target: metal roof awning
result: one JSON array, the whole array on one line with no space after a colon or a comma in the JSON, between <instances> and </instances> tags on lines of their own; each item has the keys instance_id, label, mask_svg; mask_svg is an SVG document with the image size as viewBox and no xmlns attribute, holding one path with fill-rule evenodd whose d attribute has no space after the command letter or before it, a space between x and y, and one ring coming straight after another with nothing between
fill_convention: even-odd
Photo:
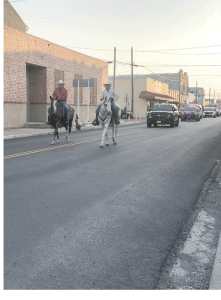
<instances>
[{"instance_id":1,"label":"metal roof awning","mask_svg":"<svg viewBox=\"0 0 221 300\"><path fill-rule=\"evenodd\" d=\"M154 93L146 91L142 91L139 96L139 98L141 98L149 100L156 100L167 101L172 100L173 102L178 100L176 100L176 99L170 96L161 94Z\"/></svg>"}]
</instances>

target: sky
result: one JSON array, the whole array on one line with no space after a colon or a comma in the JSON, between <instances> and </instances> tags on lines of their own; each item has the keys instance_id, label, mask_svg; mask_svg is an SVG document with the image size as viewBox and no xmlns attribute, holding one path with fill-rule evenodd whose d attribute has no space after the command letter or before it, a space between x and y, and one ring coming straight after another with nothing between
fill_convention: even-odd
<instances>
[{"instance_id":1,"label":"sky","mask_svg":"<svg viewBox=\"0 0 221 300\"><path fill-rule=\"evenodd\" d=\"M221 98L221 0L98 0L9 0L29 28L28 33L33 35L93 57L106 61L114 61L114 47L116 47L116 75L122 75L131 74L131 48L133 48L133 63L139 66L134 67L133 74L166 73L176 73L181 69L189 74L189 87L204 87L207 99L211 90L211 99L214 93ZM113 62L109 67L109 76L113 76Z\"/></svg>"}]
</instances>

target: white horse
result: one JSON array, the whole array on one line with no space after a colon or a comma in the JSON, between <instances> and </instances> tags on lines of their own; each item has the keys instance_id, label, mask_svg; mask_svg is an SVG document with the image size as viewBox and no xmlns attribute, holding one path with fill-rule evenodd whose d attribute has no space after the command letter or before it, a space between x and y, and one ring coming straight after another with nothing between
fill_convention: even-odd
<instances>
[{"instance_id":1,"label":"white horse","mask_svg":"<svg viewBox=\"0 0 221 300\"><path fill-rule=\"evenodd\" d=\"M106 99L102 102L98 116L99 125L102 125L103 127L102 139L101 140L100 148L104 148L104 139L106 136L106 146L109 146L110 143L109 142L107 130L110 124L112 114L111 105L111 101L107 99ZM112 140L115 146L116 145L117 145L116 137L117 135L118 125L114 124L111 125L112 129ZM118 108L119 117L120 119L121 111L120 107L119 105L115 103L115 104Z\"/></svg>"}]
</instances>

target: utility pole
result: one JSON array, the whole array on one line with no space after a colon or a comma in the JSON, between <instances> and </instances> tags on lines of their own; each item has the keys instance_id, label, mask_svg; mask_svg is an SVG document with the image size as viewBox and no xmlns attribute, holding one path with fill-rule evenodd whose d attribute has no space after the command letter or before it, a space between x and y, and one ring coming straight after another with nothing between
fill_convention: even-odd
<instances>
[{"instance_id":1,"label":"utility pole","mask_svg":"<svg viewBox=\"0 0 221 300\"><path fill-rule=\"evenodd\" d=\"M133 115L134 103L134 91L133 76L133 47L131 47L131 110Z\"/></svg>"},{"instance_id":2,"label":"utility pole","mask_svg":"<svg viewBox=\"0 0 221 300\"><path fill-rule=\"evenodd\" d=\"M179 83L179 108L180 110L181 98L181 72L180 70Z\"/></svg>"},{"instance_id":3,"label":"utility pole","mask_svg":"<svg viewBox=\"0 0 221 300\"><path fill-rule=\"evenodd\" d=\"M214 91L214 105L215 103L215 89Z\"/></svg>"},{"instance_id":4,"label":"utility pole","mask_svg":"<svg viewBox=\"0 0 221 300\"><path fill-rule=\"evenodd\" d=\"M115 84L116 70L116 47L114 47L114 68L113 83L113 89L115 89Z\"/></svg>"},{"instance_id":5,"label":"utility pole","mask_svg":"<svg viewBox=\"0 0 221 300\"><path fill-rule=\"evenodd\" d=\"M198 98L197 85L197 80L196 82L196 105L198 102Z\"/></svg>"},{"instance_id":6,"label":"utility pole","mask_svg":"<svg viewBox=\"0 0 221 300\"><path fill-rule=\"evenodd\" d=\"M209 104L211 104L210 101L210 97L211 87L209 90Z\"/></svg>"}]
</instances>

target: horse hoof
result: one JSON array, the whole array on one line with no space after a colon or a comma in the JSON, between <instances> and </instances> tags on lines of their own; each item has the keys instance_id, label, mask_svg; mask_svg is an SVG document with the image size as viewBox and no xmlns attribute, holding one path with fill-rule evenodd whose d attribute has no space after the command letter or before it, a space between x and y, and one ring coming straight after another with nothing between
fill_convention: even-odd
<instances>
[{"instance_id":1,"label":"horse hoof","mask_svg":"<svg viewBox=\"0 0 221 300\"><path fill-rule=\"evenodd\" d=\"M55 143L55 141L53 141L52 140L51 145L54 145Z\"/></svg>"},{"instance_id":2,"label":"horse hoof","mask_svg":"<svg viewBox=\"0 0 221 300\"><path fill-rule=\"evenodd\" d=\"M114 145L117 145L117 142L115 140Z\"/></svg>"},{"instance_id":3,"label":"horse hoof","mask_svg":"<svg viewBox=\"0 0 221 300\"><path fill-rule=\"evenodd\" d=\"M100 145L100 148L104 148L104 146L102 145Z\"/></svg>"}]
</instances>

